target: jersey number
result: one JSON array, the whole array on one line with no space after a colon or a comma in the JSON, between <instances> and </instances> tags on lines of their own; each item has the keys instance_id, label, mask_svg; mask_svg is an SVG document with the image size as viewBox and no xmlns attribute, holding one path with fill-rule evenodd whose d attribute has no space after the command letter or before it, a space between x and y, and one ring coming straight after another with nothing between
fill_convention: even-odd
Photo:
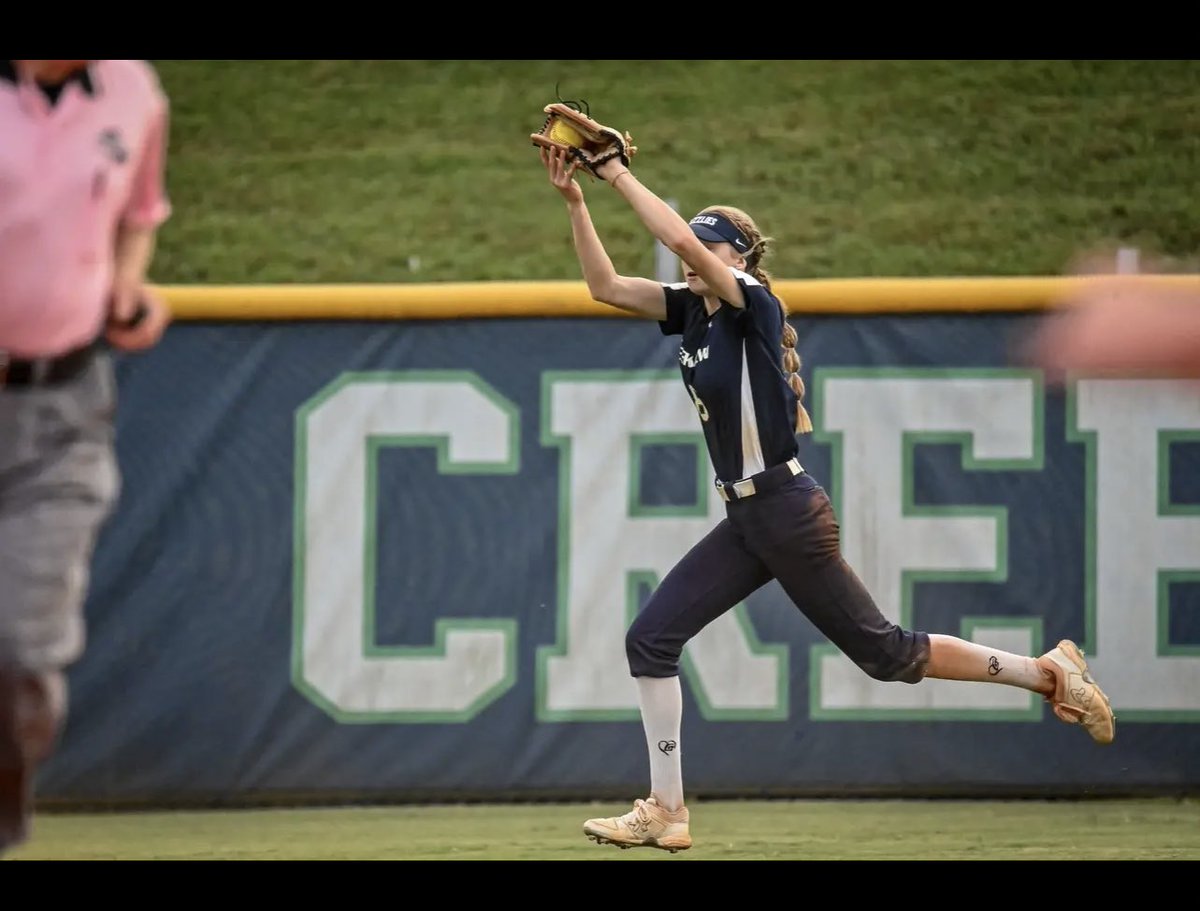
<instances>
[{"instance_id":1,"label":"jersey number","mask_svg":"<svg viewBox=\"0 0 1200 911\"><path fill-rule=\"evenodd\" d=\"M688 389L692 397L701 420L706 423L709 419L709 413L707 408L694 389L689 383Z\"/></svg>"}]
</instances>

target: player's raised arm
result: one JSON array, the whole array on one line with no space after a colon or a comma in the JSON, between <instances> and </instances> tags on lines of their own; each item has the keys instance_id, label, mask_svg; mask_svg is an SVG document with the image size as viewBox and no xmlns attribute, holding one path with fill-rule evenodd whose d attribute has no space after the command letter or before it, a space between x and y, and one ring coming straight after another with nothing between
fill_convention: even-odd
<instances>
[{"instance_id":1,"label":"player's raised arm","mask_svg":"<svg viewBox=\"0 0 1200 911\"><path fill-rule=\"evenodd\" d=\"M614 189L626 199L647 228L656 238L681 259L689 271L693 272L721 300L739 309L745 307L745 300L740 286L729 265L697 237L686 221L616 159L598 166L597 174L613 185Z\"/></svg>"},{"instance_id":2,"label":"player's raised arm","mask_svg":"<svg viewBox=\"0 0 1200 911\"><path fill-rule=\"evenodd\" d=\"M589 292L595 300L648 319L662 320L666 318L665 293L660 283L644 278L622 276L617 273L593 225L584 200L582 190L573 175L578 165L574 162L568 162L566 153L561 150L549 150L543 148L540 156L547 169L551 183L563 196L567 204L575 248Z\"/></svg>"}]
</instances>

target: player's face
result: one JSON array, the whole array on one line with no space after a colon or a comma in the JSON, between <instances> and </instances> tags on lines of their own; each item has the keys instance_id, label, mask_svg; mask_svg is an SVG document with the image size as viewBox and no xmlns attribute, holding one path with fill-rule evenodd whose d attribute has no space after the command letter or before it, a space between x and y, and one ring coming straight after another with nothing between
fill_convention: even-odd
<instances>
[{"instance_id":1,"label":"player's face","mask_svg":"<svg viewBox=\"0 0 1200 911\"><path fill-rule=\"evenodd\" d=\"M740 269L745 269L745 259L736 249L733 245L727 242L713 242L701 240L702 244L714 253L727 265ZM698 295L703 296L709 293L709 289L696 273L685 264L685 279L690 291Z\"/></svg>"}]
</instances>

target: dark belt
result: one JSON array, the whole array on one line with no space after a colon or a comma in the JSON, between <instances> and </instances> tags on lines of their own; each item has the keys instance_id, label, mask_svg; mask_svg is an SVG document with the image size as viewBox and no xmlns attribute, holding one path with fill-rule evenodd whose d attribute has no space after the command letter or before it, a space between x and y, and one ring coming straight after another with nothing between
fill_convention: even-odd
<instances>
[{"instance_id":1,"label":"dark belt","mask_svg":"<svg viewBox=\"0 0 1200 911\"><path fill-rule=\"evenodd\" d=\"M10 359L4 351L0 348L0 389L21 388L52 386L67 382L83 373L94 361L98 349L96 344L90 344L57 357L34 359Z\"/></svg>"},{"instance_id":2,"label":"dark belt","mask_svg":"<svg viewBox=\"0 0 1200 911\"><path fill-rule=\"evenodd\" d=\"M793 458L784 463L779 464L747 478L731 482L715 481L718 492L727 501L738 500L779 487L793 477L803 472L803 468L797 459Z\"/></svg>"}]
</instances>

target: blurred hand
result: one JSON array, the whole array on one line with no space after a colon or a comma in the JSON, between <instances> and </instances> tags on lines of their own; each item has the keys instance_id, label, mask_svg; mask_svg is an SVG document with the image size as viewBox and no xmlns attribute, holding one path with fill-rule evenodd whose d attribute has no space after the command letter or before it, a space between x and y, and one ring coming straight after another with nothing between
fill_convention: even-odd
<instances>
[{"instance_id":1,"label":"blurred hand","mask_svg":"<svg viewBox=\"0 0 1200 911\"><path fill-rule=\"evenodd\" d=\"M113 319L106 328L105 337L115 348L126 351L139 351L155 346L171 320L171 313L166 303L155 290L147 286L141 286L135 295L123 290L120 297L114 290ZM137 312L139 300L147 308L144 317L134 326L124 326Z\"/></svg>"},{"instance_id":2,"label":"blurred hand","mask_svg":"<svg viewBox=\"0 0 1200 911\"><path fill-rule=\"evenodd\" d=\"M128 323L132 319L137 310L142 290L142 285L141 281L124 280L119 277L115 280L111 293L109 315L110 322Z\"/></svg>"},{"instance_id":3,"label":"blurred hand","mask_svg":"<svg viewBox=\"0 0 1200 911\"><path fill-rule=\"evenodd\" d=\"M1070 373L1127 377L1200 378L1200 278L1190 285L1176 284L1183 276L1097 274L1093 262L1085 264L1078 288L1035 328L1024 349L1025 360L1045 370L1048 383L1062 385Z\"/></svg>"},{"instance_id":4,"label":"blurred hand","mask_svg":"<svg viewBox=\"0 0 1200 911\"><path fill-rule=\"evenodd\" d=\"M580 186L573 176L580 163L574 160L567 162L568 154L562 150L551 151L541 147L540 152L543 163L547 169L551 184L561 193L568 203L577 203L583 201L583 194Z\"/></svg>"}]
</instances>

